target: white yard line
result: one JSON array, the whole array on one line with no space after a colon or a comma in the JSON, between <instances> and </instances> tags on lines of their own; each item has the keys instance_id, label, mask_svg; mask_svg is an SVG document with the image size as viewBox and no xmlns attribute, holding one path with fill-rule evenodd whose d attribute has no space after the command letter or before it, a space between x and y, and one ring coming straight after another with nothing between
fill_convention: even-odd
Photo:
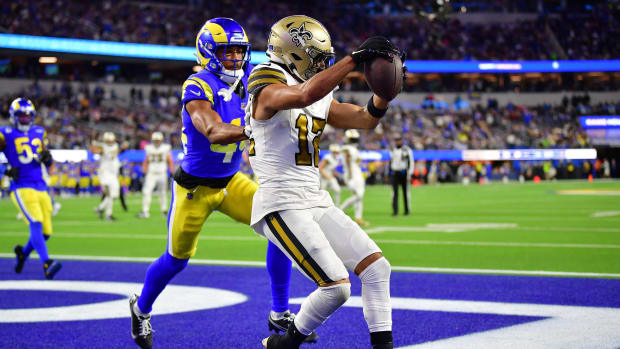
<instances>
[{"instance_id":1,"label":"white yard line","mask_svg":"<svg viewBox=\"0 0 620 349\"><path fill-rule=\"evenodd\" d=\"M566 243L533 243L511 242L480 241L426 240L383 239L373 239L377 243L384 244L425 245L473 246L486 247L525 247L548 248L574 248L597 249L620 249L620 245L608 244L588 244ZM168 235L160 234L141 234L105 233L57 233L53 235L56 238L83 238L87 239L91 238L104 239L137 239L166 240ZM261 242L267 240L262 236L249 234L246 236L212 235L203 235L199 236L199 240L234 241L240 241ZM0 232L0 236L27 236L27 232Z\"/></svg>"},{"instance_id":2,"label":"white yard line","mask_svg":"<svg viewBox=\"0 0 620 349\"><path fill-rule=\"evenodd\" d=\"M620 278L620 274L612 273L572 272L555 271L533 270L514 270L492 269L449 268L420 267L402 266L392 266L392 270L396 271L417 272L450 273L481 274L495 274L518 275L541 276L585 277L593 277ZM121 262L153 262L157 257L127 257L105 256L64 255L63 255L53 254L59 260L79 260L98 261ZM262 261L217 260L207 259L190 259L189 264L208 265L222 265L245 266L264 267L266 264ZM16 256L11 253L0 253L0 258L13 258ZM31 258L39 258L36 254Z\"/></svg>"}]
</instances>

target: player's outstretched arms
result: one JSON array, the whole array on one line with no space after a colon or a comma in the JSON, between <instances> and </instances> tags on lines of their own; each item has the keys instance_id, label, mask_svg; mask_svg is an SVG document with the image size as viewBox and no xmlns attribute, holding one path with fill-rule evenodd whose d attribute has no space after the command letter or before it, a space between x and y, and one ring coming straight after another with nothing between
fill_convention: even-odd
<instances>
[{"instance_id":1,"label":"player's outstretched arms","mask_svg":"<svg viewBox=\"0 0 620 349\"><path fill-rule=\"evenodd\" d=\"M248 139L243 127L222 122L220 115L213 109L211 103L205 100L193 100L184 105L191 118L194 127L208 139L211 144L226 144L235 143L243 140Z\"/></svg>"},{"instance_id":2,"label":"player's outstretched arms","mask_svg":"<svg viewBox=\"0 0 620 349\"><path fill-rule=\"evenodd\" d=\"M388 109L388 101L383 99L377 95L373 95L369 101L367 106L363 107L347 103L340 103L335 100L333 100L330 106L329 115L327 121L332 127L339 128L371 129L375 128Z\"/></svg>"},{"instance_id":3,"label":"player's outstretched arms","mask_svg":"<svg viewBox=\"0 0 620 349\"><path fill-rule=\"evenodd\" d=\"M312 104L321 99L335 88L346 77L348 73L355 69L356 63L349 55L329 68L317 74L302 84L290 86L282 83L272 84L263 88L255 97L253 117L258 120L265 120L271 118L277 111L296 108L302 108Z\"/></svg>"}]
</instances>

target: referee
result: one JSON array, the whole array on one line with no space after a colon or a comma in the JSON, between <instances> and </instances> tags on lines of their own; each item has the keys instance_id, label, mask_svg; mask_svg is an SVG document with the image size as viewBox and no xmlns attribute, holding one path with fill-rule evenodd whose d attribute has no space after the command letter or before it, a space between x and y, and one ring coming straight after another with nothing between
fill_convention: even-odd
<instances>
[{"instance_id":1,"label":"referee","mask_svg":"<svg viewBox=\"0 0 620 349\"><path fill-rule=\"evenodd\" d=\"M390 150L390 168L392 188L393 189L392 198L393 216L398 215L398 189L400 185L404 193L404 205L405 209L404 214L408 215L410 211L410 179L413 173L414 167L414 161L412 151L408 146L404 145L401 135L395 135L395 147Z\"/></svg>"}]
</instances>

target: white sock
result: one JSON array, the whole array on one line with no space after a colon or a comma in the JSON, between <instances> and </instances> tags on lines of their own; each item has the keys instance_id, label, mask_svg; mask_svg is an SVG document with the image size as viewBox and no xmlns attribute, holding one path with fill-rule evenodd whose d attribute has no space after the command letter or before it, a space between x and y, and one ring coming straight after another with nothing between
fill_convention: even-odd
<instances>
[{"instance_id":1,"label":"white sock","mask_svg":"<svg viewBox=\"0 0 620 349\"><path fill-rule=\"evenodd\" d=\"M392 331L392 311L390 297L390 279L391 267L387 259L382 257L367 267L359 276L362 282L362 299L364 316L370 332L388 331Z\"/></svg>"},{"instance_id":2,"label":"white sock","mask_svg":"<svg viewBox=\"0 0 620 349\"><path fill-rule=\"evenodd\" d=\"M301 309L295 318L294 323L296 328L305 335L309 335L317 328L326 321L328 317L340 307L350 296L350 283L342 283L331 286L318 288L307 297L302 304Z\"/></svg>"},{"instance_id":3,"label":"white sock","mask_svg":"<svg viewBox=\"0 0 620 349\"><path fill-rule=\"evenodd\" d=\"M271 311L270 315L272 319L278 320L284 318L284 316L289 310L282 312L277 312Z\"/></svg>"},{"instance_id":4,"label":"white sock","mask_svg":"<svg viewBox=\"0 0 620 349\"><path fill-rule=\"evenodd\" d=\"M149 313L143 313L138 306L137 302L133 304L133 306L134 312L138 315L142 317L148 317L149 315Z\"/></svg>"}]
</instances>

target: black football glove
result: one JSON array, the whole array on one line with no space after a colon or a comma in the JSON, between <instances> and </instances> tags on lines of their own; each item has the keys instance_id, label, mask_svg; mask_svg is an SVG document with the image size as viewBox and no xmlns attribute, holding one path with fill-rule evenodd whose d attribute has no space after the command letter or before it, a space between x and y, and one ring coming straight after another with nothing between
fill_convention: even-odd
<instances>
[{"instance_id":1,"label":"black football glove","mask_svg":"<svg viewBox=\"0 0 620 349\"><path fill-rule=\"evenodd\" d=\"M13 167L11 168L6 170L4 174L9 177L13 179L13 180L17 180L18 176L18 169L17 167Z\"/></svg>"},{"instance_id":2,"label":"black football glove","mask_svg":"<svg viewBox=\"0 0 620 349\"><path fill-rule=\"evenodd\" d=\"M400 54L399 50L387 39L381 36L374 36L369 38L353 52L350 55L356 64L359 64L373 59L377 57L381 57L393 62L392 54Z\"/></svg>"},{"instance_id":3,"label":"black football glove","mask_svg":"<svg viewBox=\"0 0 620 349\"><path fill-rule=\"evenodd\" d=\"M50 151L46 149L42 151L39 156L40 162L46 165L47 166L51 165L53 159Z\"/></svg>"}]
</instances>

